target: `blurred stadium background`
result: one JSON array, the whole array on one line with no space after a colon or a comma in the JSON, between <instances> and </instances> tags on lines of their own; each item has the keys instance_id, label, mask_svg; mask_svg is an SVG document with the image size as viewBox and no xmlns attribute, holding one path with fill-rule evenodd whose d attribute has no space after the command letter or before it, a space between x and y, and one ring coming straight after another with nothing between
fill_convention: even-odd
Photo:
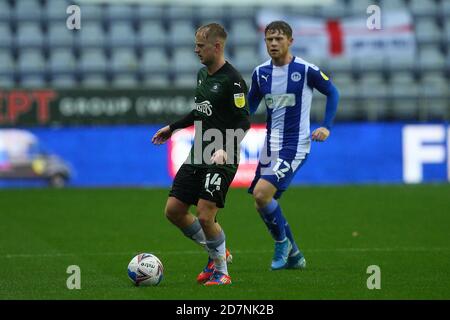
<instances>
[{"instance_id":1,"label":"blurred stadium background","mask_svg":"<svg viewBox=\"0 0 450 320\"><path fill-rule=\"evenodd\" d=\"M263 28L270 19L285 19L294 26L294 53L319 66L333 79L341 93L341 97L334 144L340 151L348 139L338 134L341 122L355 124L359 134L372 136L378 144L371 149L384 148L375 135L384 130L398 136L403 127L400 123L445 123L450 117L450 2L445 0L357 0L285 1L274 3L262 1L209 2L181 1L123 1L1 0L0 8L0 126L10 128L31 127L39 137L28 137L32 158L41 150L39 143L52 152L59 153L73 164L75 174L74 185L169 185L171 177L141 177L131 174L129 180L117 178L125 165L145 171L149 164L144 156L152 151L154 159L150 166L165 171L166 156L144 144L135 144L125 152L119 148L112 150L110 137L118 132L123 141L137 141L139 134L148 138L156 127L183 115L191 108L196 71L201 67L193 51L193 35L199 25L214 21L222 23L230 33L225 55L242 73L248 84L253 68L267 59L263 43ZM404 179L405 171L353 180L331 179L324 182L421 182L418 178ZM383 152L397 159L388 167L403 170L402 138L395 139L392 135ZM367 11L370 5L377 5L381 10L381 30L369 30L366 24L372 13ZM316 92L311 116L313 123L319 123L323 116L325 98ZM73 12L66 10L73 3L81 9L81 29L70 30L66 25ZM0 142L0 167L6 168L14 157L7 152L9 142ZM442 169L431 169L430 180L446 181L445 159L441 159ZM157 124L138 133L128 125ZM252 122L264 122L264 108L260 108ZM104 156L96 142L97 138L104 141L101 146L109 148ZM438 131L435 138L445 147L446 141ZM367 151L354 149L349 152L365 155ZM88 131L97 125L102 125L102 131ZM332 155L352 159L351 155L343 155L336 152ZM110 179L98 177L99 172L110 175ZM377 123L393 124L388 127L376 127ZM55 132L65 136L65 141L56 138ZM379 163L379 154L368 165ZM306 182L323 182L320 177ZM247 154L247 159L255 160L256 156ZM10 182L0 180L0 184L9 186ZM117 130L117 125L126 125L125 129ZM71 134L62 128L72 128ZM396 140L395 148L388 148Z\"/></svg>"},{"instance_id":2,"label":"blurred stadium background","mask_svg":"<svg viewBox=\"0 0 450 320\"><path fill-rule=\"evenodd\" d=\"M168 188L192 141L192 129L179 132L167 146L155 147L149 141L158 128L191 111L197 70L201 67L193 51L194 32L199 25L210 22L222 22L229 34L225 57L242 72L248 84L253 68L268 59L263 46L263 28L270 19L285 19L295 28L293 53L321 67L333 79L341 94L336 123L326 144L312 144L312 154L281 201L294 231L299 234L311 267L307 272L295 276L291 273L275 274L267 272L272 245L262 223L257 223L252 202L244 189L231 189L225 214L220 217L237 262L231 268L236 286L213 297L220 299L375 298L449 298L449 235L450 127L450 0L407 0L186 1L0 0L0 189L0 232L3 238L0 248L0 289L0 298L74 298L211 299L210 293L193 290L190 280L203 265L203 258L162 216ZM130 287L124 267L135 253L151 250L163 259L167 276L156 296ZM264 133L264 108L260 107L243 145L242 162L234 186L246 187L253 177ZM65 268L75 262L83 268L83 289L76 293L65 288ZM366 270L369 264L379 264L387 277L380 292L366 290ZM311 114L313 128L323 119L325 98L315 93ZM68 30L66 23L72 13L65 10L73 3L81 8L81 30ZM381 7L381 30L369 30L367 23L374 12L366 12L371 4ZM45 188L49 185L79 187L59 191ZM31 269L34 273L33 282L27 277Z\"/></svg>"}]
</instances>

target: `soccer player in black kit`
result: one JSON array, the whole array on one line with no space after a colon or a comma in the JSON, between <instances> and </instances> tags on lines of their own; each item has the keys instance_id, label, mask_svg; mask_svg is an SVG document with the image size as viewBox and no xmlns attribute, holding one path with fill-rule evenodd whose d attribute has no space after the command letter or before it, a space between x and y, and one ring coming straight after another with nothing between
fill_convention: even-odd
<instances>
[{"instance_id":1,"label":"soccer player in black kit","mask_svg":"<svg viewBox=\"0 0 450 320\"><path fill-rule=\"evenodd\" d=\"M194 144L188 157L177 173L170 191L165 210L166 217L188 237L204 247L208 254L208 263L202 272L197 276L197 282L207 286L231 284L231 278L228 273L227 262L232 258L225 246L225 233L217 221L216 216L219 209L224 207L227 191L235 176L239 163L240 143L250 126L246 84L239 72L224 59L224 50L227 34L221 25L213 23L198 28L195 35L195 51L204 67L197 73L197 86L195 92L195 108L184 118L160 129L152 138L152 142L158 145L167 141L175 130L185 128L195 124L195 135ZM197 206L197 217L190 213L189 209L191 205Z\"/></svg>"}]
</instances>

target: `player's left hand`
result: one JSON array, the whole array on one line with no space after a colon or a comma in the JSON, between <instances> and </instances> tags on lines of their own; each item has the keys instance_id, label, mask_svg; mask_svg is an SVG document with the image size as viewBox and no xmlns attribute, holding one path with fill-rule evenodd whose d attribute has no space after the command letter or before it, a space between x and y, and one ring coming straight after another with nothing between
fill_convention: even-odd
<instances>
[{"instance_id":1,"label":"player's left hand","mask_svg":"<svg viewBox=\"0 0 450 320\"><path fill-rule=\"evenodd\" d=\"M217 150L212 156L210 160L212 164L214 164L221 165L226 164L227 158L227 153L223 150Z\"/></svg>"},{"instance_id":2,"label":"player's left hand","mask_svg":"<svg viewBox=\"0 0 450 320\"><path fill-rule=\"evenodd\" d=\"M323 127L320 127L313 131L312 136L312 140L315 141L321 142L325 141L328 137L330 133L330 132L327 128Z\"/></svg>"}]
</instances>

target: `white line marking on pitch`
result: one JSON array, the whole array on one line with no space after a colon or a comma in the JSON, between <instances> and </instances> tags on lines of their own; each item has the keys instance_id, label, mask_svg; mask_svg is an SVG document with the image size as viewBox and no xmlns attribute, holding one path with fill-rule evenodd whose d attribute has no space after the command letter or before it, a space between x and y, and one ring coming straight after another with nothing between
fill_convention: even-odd
<instances>
[{"instance_id":1,"label":"white line marking on pitch","mask_svg":"<svg viewBox=\"0 0 450 320\"><path fill-rule=\"evenodd\" d=\"M87 256L132 256L138 254L138 252L100 252L96 253L90 252L81 252L79 253L44 253L4 254L0 254L0 259L32 258L53 258L64 257ZM415 247L399 247L397 248L344 248L314 249L304 250L306 254L316 252L431 252L450 251L450 248L437 248ZM189 250L185 251L178 250L174 251L149 251L149 253L169 255L177 255L181 254L188 255L203 255L205 252L201 250ZM257 254L272 253L272 250L233 250L232 253L241 254Z\"/></svg>"}]
</instances>

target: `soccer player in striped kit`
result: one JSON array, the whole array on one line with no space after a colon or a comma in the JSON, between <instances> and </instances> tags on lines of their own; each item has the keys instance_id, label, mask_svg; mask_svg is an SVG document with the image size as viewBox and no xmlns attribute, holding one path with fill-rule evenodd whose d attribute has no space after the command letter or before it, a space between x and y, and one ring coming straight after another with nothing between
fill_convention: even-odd
<instances>
[{"instance_id":1,"label":"soccer player in striped kit","mask_svg":"<svg viewBox=\"0 0 450 320\"><path fill-rule=\"evenodd\" d=\"M302 59L291 54L290 47L293 42L291 27L285 21L273 21L265 28L265 38L266 48L271 59L256 67L253 72L251 88L248 95L248 99L251 113L255 113L260 103L264 99L267 112L267 135L263 151L261 155L254 179L249 189L254 198L257 210L275 241L275 250L271 265L271 270L290 269L302 269L306 267L306 260L295 242L289 225L277 201L288 187L296 173L307 160L311 145L311 140L321 142L325 141L329 136L331 126L337 110L339 95L338 91L329 78L316 66ZM325 116L323 124L310 135L310 113L313 89L317 90L327 96Z\"/></svg>"}]
</instances>

